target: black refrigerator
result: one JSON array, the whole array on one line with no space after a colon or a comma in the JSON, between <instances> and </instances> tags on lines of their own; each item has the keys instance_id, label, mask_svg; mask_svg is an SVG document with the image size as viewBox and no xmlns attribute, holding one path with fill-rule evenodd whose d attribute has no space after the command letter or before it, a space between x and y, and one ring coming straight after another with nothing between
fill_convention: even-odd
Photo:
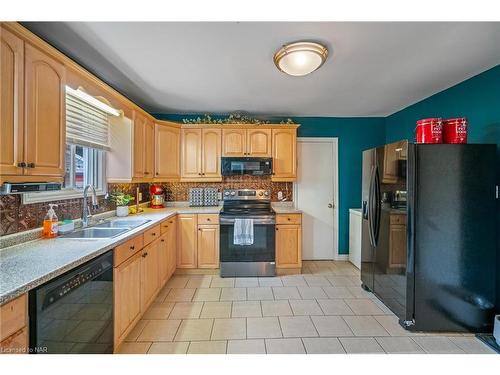
<instances>
[{"instance_id":1,"label":"black refrigerator","mask_svg":"<svg viewBox=\"0 0 500 375\"><path fill-rule=\"evenodd\" d=\"M400 141L363 152L362 199L362 241L361 274L362 286L373 293L398 316L400 324L408 330L444 332L491 332L495 310L497 260L496 237L497 220L496 207L497 192L496 181L496 146L485 144L413 144L406 141Z\"/></svg>"}]
</instances>

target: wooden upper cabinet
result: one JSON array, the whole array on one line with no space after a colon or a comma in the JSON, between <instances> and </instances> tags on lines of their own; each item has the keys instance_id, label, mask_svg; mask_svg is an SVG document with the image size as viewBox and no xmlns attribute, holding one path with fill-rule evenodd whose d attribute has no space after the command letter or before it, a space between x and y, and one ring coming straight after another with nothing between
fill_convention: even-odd
<instances>
[{"instance_id":1,"label":"wooden upper cabinet","mask_svg":"<svg viewBox=\"0 0 500 375\"><path fill-rule=\"evenodd\" d=\"M136 111L135 115L134 122L133 152L133 178L141 178L145 176L145 164L146 162L144 157L145 141L145 137L146 119L140 115Z\"/></svg>"},{"instance_id":2,"label":"wooden upper cabinet","mask_svg":"<svg viewBox=\"0 0 500 375\"><path fill-rule=\"evenodd\" d=\"M23 138L24 124L23 120L24 110L24 42L20 39L0 26L0 37L1 42L0 51L0 131L0 175L23 175L23 168L18 165L24 161L23 146Z\"/></svg>"},{"instance_id":3,"label":"wooden upper cabinet","mask_svg":"<svg viewBox=\"0 0 500 375\"><path fill-rule=\"evenodd\" d=\"M222 134L222 156L227 157L241 157L246 155L246 129L223 129Z\"/></svg>"},{"instance_id":4,"label":"wooden upper cabinet","mask_svg":"<svg viewBox=\"0 0 500 375\"><path fill-rule=\"evenodd\" d=\"M147 119L145 125L144 134L145 132L144 157L144 173L146 178L153 178L154 172L154 154L155 150L154 131L154 124L151 120Z\"/></svg>"},{"instance_id":5,"label":"wooden upper cabinet","mask_svg":"<svg viewBox=\"0 0 500 375\"><path fill-rule=\"evenodd\" d=\"M273 170L272 181L292 181L296 179L296 129L272 129L272 144L273 166Z\"/></svg>"},{"instance_id":6,"label":"wooden upper cabinet","mask_svg":"<svg viewBox=\"0 0 500 375\"><path fill-rule=\"evenodd\" d=\"M398 157L399 151L398 151L401 147L399 143L392 143L384 146L384 151L382 169L382 183L397 183L398 179Z\"/></svg>"},{"instance_id":7,"label":"wooden upper cabinet","mask_svg":"<svg viewBox=\"0 0 500 375\"><path fill-rule=\"evenodd\" d=\"M216 177L221 177L221 129L203 129L202 134L202 176L208 178Z\"/></svg>"},{"instance_id":8,"label":"wooden upper cabinet","mask_svg":"<svg viewBox=\"0 0 500 375\"><path fill-rule=\"evenodd\" d=\"M201 148L202 142L202 129L182 129L181 134L182 151L181 152L181 176L184 178L197 178L201 177L202 169L202 152Z\"/></svg>"},{"instance_id":9,"label":"wooden upper cabinet","mask_svg":"<svg viewBox=\"0 0 500 375\"><path fill-rule=\"evenodd\" d=\"M248 129L247 132L246 151L248 156L257 157L272 157L272 148L271 129Z\"/></svg>"},{"instance_id":10,"label":"wooden upper cabinet","mask_svg":"<svg viewBox=\"0 0 500 375\"><path fill-rule=\"evenodd\" d=\"M26 109L25 113L26 135L25 151L27 167L24 173L30 175L57 176L64 177L65 135L66 131L65 94L66 77L64 65L29 44L25 42L25 100Z\"/></svg>"},{"instance_id":11,"label":"wooden upper cabinet","mask_svg":"<svg viewBox=\"0 0 500 375\"><path fill-rule=\"evenodd\" d=\"M155 124L155 178L168 179L178 179L180 176L180 129L175 127L166 126L166 125Z\"/></svg>"}]
</instances>

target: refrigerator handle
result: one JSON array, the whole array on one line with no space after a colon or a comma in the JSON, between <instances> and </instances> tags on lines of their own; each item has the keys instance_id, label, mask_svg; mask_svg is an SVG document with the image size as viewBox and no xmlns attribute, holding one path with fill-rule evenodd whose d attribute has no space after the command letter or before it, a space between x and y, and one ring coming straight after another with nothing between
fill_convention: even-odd
<instances>
[{"instance_id":1,"label":"refrigerator handle","mask_svg":"<svg viewBox=\"0 0 500 375\"><path fill-rule=\"evenodd\" d=\"M368 214L368 229L370 242L371 246L375 246L373 233L373 216L374 210L373 203L374 185L375 167L372 166L370 177L369 193L368 200L367 208Z\"/></svg>"},{"instance_id":2,"label":"refrigerator handle","mask_svg":"<svg viewBox=\"0 0 500 375\"><path fill-rule=\"evenodd\" d=\"M381 194L380 179L379 170L376 165L374 176L374 191L375 207L374 230L373 236L374 240L374 245L378 247L378 242L380 230L381 222Z\"/></svg>"}]
</instances>

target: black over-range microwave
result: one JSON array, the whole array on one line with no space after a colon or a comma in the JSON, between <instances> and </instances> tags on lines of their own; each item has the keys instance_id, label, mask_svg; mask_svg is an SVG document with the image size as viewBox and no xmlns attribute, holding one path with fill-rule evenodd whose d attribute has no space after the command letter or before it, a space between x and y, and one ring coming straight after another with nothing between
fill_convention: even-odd
<instances>
[{"instance_id":1,"label":"black over-range microwave","mask_svg":"<svg viewBox=\"0 0 500 375\"><path fill-rule=\"evenodd\" d=\"M272 175L272 158L246 157L222 157L221 170L223 176L246 175L261 176L268 175Z\"/></svg>"}]
</instances>

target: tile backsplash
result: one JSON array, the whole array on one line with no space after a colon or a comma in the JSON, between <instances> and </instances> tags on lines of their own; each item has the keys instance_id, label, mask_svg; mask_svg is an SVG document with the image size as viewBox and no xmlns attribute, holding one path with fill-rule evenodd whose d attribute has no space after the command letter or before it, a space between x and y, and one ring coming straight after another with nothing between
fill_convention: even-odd
<instances>
[{"instance_id":1,"label":"tile backsplash","mask_svg":"<svg viewBox=\"0 0 500 375\"><path fill-rule=\"evenodd\" d=\"M278 201L278 192L282 191L287 201L291 201L293 197L293 182L271 182L271 177L232 176L224 178L222 182L210 183L199 183L177 182L161 183L165 190L166 201L188 201L189 188L200 187L213 187L221 191L229 188L238 189L249 188L271 190L271 201ZM22 204L22 199L20 195L2 195L0 199L0 236L29 230L41 227L48 208L48 202L28 204ZM56 200L50 202L58 204L56 212L60 220L80 218L82 210L83 198L74 198L76 199ZM125 183L123 184L108 184L108 192L119 191L135 196L136 189L138 186L142 194L142 202L149 201L149 183ZM95 214L115 209L114 204L105 200L104 197L99 197L99 208Z\"/></svg>"}]
</instances>

